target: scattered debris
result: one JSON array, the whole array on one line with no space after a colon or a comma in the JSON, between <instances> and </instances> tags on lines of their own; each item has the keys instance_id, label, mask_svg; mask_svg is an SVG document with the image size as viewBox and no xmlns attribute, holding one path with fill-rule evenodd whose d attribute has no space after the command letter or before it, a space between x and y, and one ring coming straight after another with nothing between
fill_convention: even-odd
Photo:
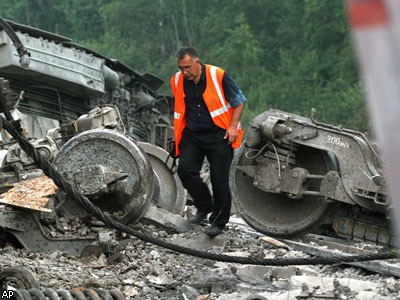
<instances>
[{"instance_id":1,"label":"scattered debris","mask_svg":"<svg viewBox=\"0 0 400 300\"><path fill-rule=\"evenodd\" d=\"M7 245L0 249L0 263L3 268L19 266L30 270L39 281L40 285L55 289L62 288L68 290L74 287L113 289L119 289L129 300L144 299L155 300L160 299L181 300L185 299L206 300L245 300L275 299L279 300L318 299L377 299L381 300L400 299L400 279L394 276L384 275L349 265L319 266L294 266L284 267L244 265L207 260L176 253L136 239L128 237L124 250L116 254L81 257L72 256L57 250L50 254L34 253ZM210 239L204 234L202 226L194 226L193 231L170 234L152 225L137 224L137 229L149 232L168 241L175 241L197 249L202 249L216 253L229 253L243 256L276 258L289 257L308 257L309 255L301 251L278 248L261 240L249 227L235 222L228 224L227 230L217 239ZM354 248L367 248L366 244L358 244Z\"/></svg>"}]
</instances>

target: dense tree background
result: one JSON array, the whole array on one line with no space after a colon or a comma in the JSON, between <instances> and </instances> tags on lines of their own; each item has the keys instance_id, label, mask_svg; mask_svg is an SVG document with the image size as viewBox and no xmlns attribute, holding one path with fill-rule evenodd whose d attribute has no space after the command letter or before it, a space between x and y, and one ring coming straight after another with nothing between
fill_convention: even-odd
<instances>
[{"instance_id":1,"label":"dense tree background","mask_svg":"<svg viewBox=\"0 0 400 300\"><path fill-rule=\"evenodd\" d=\"M162 93L170 94L168 83L169 78L176 70L175 53L180 46L191 45L197 48L203 61L223 67L238 83L248 98L244 119L245 124L256 115L269 108L275 108L309 117L312 106L317 109L319 121L364 131L369 129L362 89L358 75L346 15L342 1L322 0L254 0L250 1L242 0L87 0L0 0L0 16L6 19L57 33L71 38L76 42L112 58L116 58L139 72L150 72L159 76L166 82L161 89Z\"/></svg>"}]
</instances>

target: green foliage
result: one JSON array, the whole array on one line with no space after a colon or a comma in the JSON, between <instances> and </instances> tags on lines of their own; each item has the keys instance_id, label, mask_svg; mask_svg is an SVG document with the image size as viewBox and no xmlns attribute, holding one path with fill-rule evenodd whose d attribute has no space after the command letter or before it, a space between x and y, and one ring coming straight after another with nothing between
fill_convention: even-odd
<instances>
[{"instance_id":1,"label":"green foliage","mask_svg":"<svg viewBox=\"0 0 400 300\"><path fill-rule=\"evenodd\" d=\"M364 131L369 129L362 87L358 75L347 20L342 1L320 0L251 0L205 0L201 1L187 0L69 0L18 0L12 1L0 0L1 17L20 23L29 25L70 37L76 42L110 57L115 58L139 72L150 72L159 76L166 82L159 92L170 94L168 83L170 77L176 70L175 52L182 46L191 45L197 47L203 62L221 66L236 80L248 99L243 119L245 125L255 116L270 108L274 108L306 116L310 115L311 108L317 108L319 121Z\"/></svg>"}]
</instances>

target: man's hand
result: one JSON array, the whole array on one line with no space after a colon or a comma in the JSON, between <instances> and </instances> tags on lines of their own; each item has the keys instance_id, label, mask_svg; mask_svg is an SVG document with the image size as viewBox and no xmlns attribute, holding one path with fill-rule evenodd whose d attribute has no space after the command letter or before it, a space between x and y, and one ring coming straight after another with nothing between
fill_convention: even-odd
<instances>
[{"instance_id":1,"label":"man's hand","mask_svg":"<svg viewBox=\"0 0 400 300\"><path fill-rule=\"evenodd\" d=\"M224 138L224 139L228 139L228 143L229 145L233 143L237 139L238 133L237 127L231 126L226 130L226 132Z\"/></svg>"},{"instance_id":2,"label":"man's hand","mask_svg":"<svg viewBox=\"0 0 400 300\"><path fill-rule=\"evenodd\" d=\"M240 119L242 112L244 108L244 103L241 103L241 104L234 108L232 116L231 124L230 125L226 131L224 138L225 139L229 138L228 139L228 144L230 145L235 142L238 136L238 128L240 125Z\"/></svg>"}]
</instances>

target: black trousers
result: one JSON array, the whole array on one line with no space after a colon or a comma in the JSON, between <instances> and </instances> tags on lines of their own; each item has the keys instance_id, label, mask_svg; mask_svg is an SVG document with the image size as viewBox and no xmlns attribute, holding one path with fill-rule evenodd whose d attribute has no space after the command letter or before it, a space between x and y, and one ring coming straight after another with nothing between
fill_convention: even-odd
<instances>
[{"instance_id":1,"label":"black trousers","mask_svg":"<svg viewBox=\"0 0 400 300\"><path fill-rule=\"evenodd\" d=\"M195 207L202 212L212 212L210 219L210 223L222 228L229 222L232 199L229 184L229 173L230 167L233 157L233 149L228 143L227 139L223 138L225 134L225 130L218 128L208 132L196 132L190 131L186 128L183 133L181 142L179 146L180 152L178 170L178 174L184 186L193 198ZM209 189L200 176L200 171L206 156L210 166L210 177L212 188L212 196Z\"/></svg>"}]
</instances>

